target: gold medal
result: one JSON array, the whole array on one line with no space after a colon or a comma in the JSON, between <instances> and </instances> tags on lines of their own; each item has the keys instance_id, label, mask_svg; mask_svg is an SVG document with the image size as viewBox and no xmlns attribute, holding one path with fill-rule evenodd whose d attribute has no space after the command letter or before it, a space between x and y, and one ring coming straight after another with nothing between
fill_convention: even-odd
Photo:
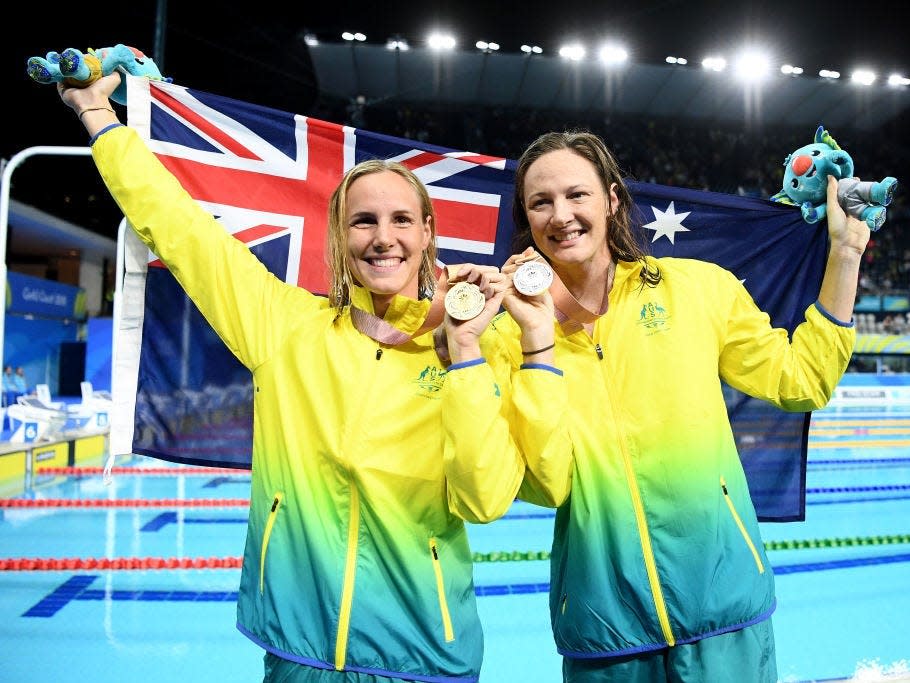
<instances>
[{"instance_id":1,"label":"gold medal","mask_svg":"<svg viewBox=\"0 0 910 683\"><path fill-rule=\"evenodd\" d=\"M459 282L446 292L444 303L447 313L453 318L459 320L469 320L480 314L486 304L486 300L478 285L466 282Z\"/></svg>"},{"instance_id":2,"label":"gold medal","mask_svg":"<svg viewBox=\"0 0 910 683\"><path fill-rule=\"evenodd\" d=\"M524 262L517 268L513 275L513 285L518 292L527 296L534 296L541 293L549 288L553 280L553 271L546 262L539 260Z\"/></svg>"}]
</instances>

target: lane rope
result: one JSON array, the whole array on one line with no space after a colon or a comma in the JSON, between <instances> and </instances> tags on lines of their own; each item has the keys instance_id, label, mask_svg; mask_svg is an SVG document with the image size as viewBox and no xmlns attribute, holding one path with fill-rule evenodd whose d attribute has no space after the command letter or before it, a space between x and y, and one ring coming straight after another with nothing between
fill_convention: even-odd
<instances>
[{"instance_id":1,"label":"lane rope","mask_svg":"<svg viewBox=\"0 0 910 683\"><path fill-rule=\"evenodd\" d=\"M0 559L0 571L58 571L103 570L206 569L240 569L243 557L232 557L187 558L135 557L107 558L12 558ZM767 551L783 550L794 550L893 545L910 543L910 533L861 537L809 539L799 540L771 541L763 543ZM472 559L476 563L550 560L550 551L517 551L494 551L486 553L475 552Z\"/></svg>"},{"instance_id":2,"label":"lane rope","mask_svg":"<svg viewBox=\"0 0 910 683\"><path fill-rule=\"evenodd\" d=\"M231 474L240 476L249 474L251 470L220 467L187 467L183 468L167 467L142 468L132 467L113 467L111 473L122 475L153 476L181 476L185 475L204 476L226 475ZM82 476L101 475L105 472L103 467L44 467L36 469L36 475L71 476Z\"/></svg>"},{"instance_id":3,"label":"lane rope","mask_svg":"<svg viewBox=\"0 0 910 683\"><path fill-rule=\"evenodd\" d=\"M0 499L0 508L11 508L15 509L32 508L165 508L224 508L249 507L249 499L239 498L185 499L165 498L163 499L5 499Z\"/></svg>"}]
</instances>

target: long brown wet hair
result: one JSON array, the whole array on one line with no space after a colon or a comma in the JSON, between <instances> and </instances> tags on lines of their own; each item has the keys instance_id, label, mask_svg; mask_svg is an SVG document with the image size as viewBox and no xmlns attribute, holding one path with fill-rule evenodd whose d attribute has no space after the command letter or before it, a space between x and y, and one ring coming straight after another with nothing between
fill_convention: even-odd
<instances>
[{"instance_id":1,"label":"long brown wet hair","mask_svg":"<svg viewBox=\"0 0 910 683\"><path fill-rule=\"evenodd\" d=\"M431 236L428 246L423 252L419 273L418 291L421 298L432 298L436 283L435 271L436 253L436 216L434 208L425 186L413 172L398 162L376 159L364 161L349 169L331 196L328 215L328 256L331 278L329 297L330 304L338 310L350 303L350 288L355 282L347 262L347 248L349 229L346 219L347 194L351 186L357 179L370 174L387 171L395 173L407 181L418 196L421 208L421 220L430 219Z\"/></svg>"},{"instance_id":2,"label":"long brown wet hair","mask_svg":"<svg viewBox=\"0 0 910 683\"><path fill-rule=\"evenodd\" d=\"M530 246L535 246L524 203L524 190L526 174L531 165L545 154L564 149L570 150L591 163L596 170L608 199L610 187L615 184L618 205L607 226L607 244L614 261L640 262L642 266L640 277L643 284L656 285L661 279L660 269L646 261L647 252L642 235L633 225L631 213L635 206L617 162L600 137L585 131L546 132L529 145L518 160L515 175L513 203L513 219L515 227L513 242L513 253L520 253Z\"/></svg>"}]
</instances>

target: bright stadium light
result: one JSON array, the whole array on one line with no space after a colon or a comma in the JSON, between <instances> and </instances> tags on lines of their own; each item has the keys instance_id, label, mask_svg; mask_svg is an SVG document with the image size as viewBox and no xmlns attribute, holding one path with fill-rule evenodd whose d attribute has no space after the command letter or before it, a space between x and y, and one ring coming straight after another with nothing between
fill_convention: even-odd
<instances>
[{"instance_id":1,"label":"bright stadium light","mask_svg":"<svg viewBox=\"0 0 910 683\"><path fill-rule=\"evenodd\" d=\"M851 75L851 81L866 86L871 85L876 79L876 74L870 70L862 69L856 69Z\"/></svg>"},{"instance_id":2,"label":"bright stadium light","mask_svg":"<svg viewBox=\"0 0 910 683\"><path fill-rule=\"evenodd\" d=\"M456 42L455 37L449 34L433 33L428 38L427 43L430 48L436 50L450 50L455 48Z\"/></svg>"},{"instance_id":3,"label":"bright stadium light","mask_svg":"<svg viewBox=\"0 0 910 683\"><path fill-rule=\"evenodd\" d=\"M558 52L559 56L572 61L579 61L583 59L586 53L585 49L581 44L573 43L559 48Z\"/></svg>"},{"instance_id":4,"label":"bright stadium light","mask_svg":"<svg viewBox=\"0 0 910 683\"><path fill-rule=\"evenodd\" d=\"M523 52L527 54L542 54L542 48L536 45L532 46L525 44L523 44L520 49Z\"/></svg>"},{"instance_id":5,"label":"bright stadium light","mask_svg":"<svg viewBox=\"0 0 910 683\"><path fill-rule=\"evenodd\" d=\"M840 73L836 71L825 69L823 69L818 72L818 74L820 77L832 80L840 79Z\"/></svg>"},{"instance_id":6,"label":"bright stadium light","mask_svg":"<svg viewBox=\"0 0 910 683\"><path fill-rule=\"evenodd\" d=\"M725 58L718 56L709 56L702 60L702 67L706 69L718 72L723 71L726 67L726 62Z\"/></svg>"},{"instance_id":7,"label":"bright stadium light","mask_svg":"<svg viewBox=\"0 0 910 683\"><path fill-rule=\"evenodd\" d=\"M500 50L499 44L494 42L480 41L475 42L475 47L480 50L488 52Z\"/></svg>"},{"instance_id":8,"label":"bright stadium light","mask_svg":"<svg viewBox=\"0 0 910 683\"><path fill-rule=\"evenodd\" d=\"M889 86L898 87L910 85L910 78L905 77L900 74L896 73L889 75L887 82Z\"/></svg>"},{"instance_id":9,"label":"bright stadium light","mask_svg":"<svg viewBox=\"0 0 910 683\"><path fill-rule=\"evenodd\" d=\"M687 59L680 57L672 56L668 56L664 59L668 64L672 64L685 65L688 63Z\"/></svg>"},{"instance_id":10,"label":"bright stadium light","mask_svg":"<svg viewBox=\"0 0 910 683\"><path fill-rule=\"evenodd\" d=\"M346 41L356 41L360 42L365 41L366 37L364 34L359 32L355 33L347 32L342 32L342 38Z\"/></svg>"},{"instance_id":11,"label":"bright stadium light","mask_svg":"<svg viewBox=\"0 0 910 683\"><path fill-rule=\"evenodd\" d=\"M766 54L753 48L747 48L737 57L734 68L734 72L739 79L748 82L759 82L763 80L767 77L769 70L769 60Z\"/></svg>"},{"instance_id":12,"label":"bright stadium light","mask_svg":"<svg viewBox=\"0 0 910 683\"><path fill-rule=\"evenodd\" d=\"M803 68L795 66L789 64L785 64L781 66L780 70L782 74L796 76L803 74Z\"/></svg>"},{"instance_id":13,"label":"bright stadium light","mask_svg":"<svg viewBox=\"0 0 910 683\"><path fill-rule=\"evenodd\" d=\"M607 65L612 65L622 63L628 61L628 53L622 46L611 44L603 46L599 51L599 58L601 62Z\"/></svg>"},{"instance_id":14,"label":"bright stadium light","mask_svg":"<svg viewBox=\"0 0 910 683\"><path fill-rule=\"evenodd\" d=\"M409 44L405 40L398 38L390 38L386 44L386 48L390 50L394 50L405 51L409 49Z\"/></svg>"},{"instance_id":15,"label":"bright stadium light","mask_svg":"<svg viewBox=\"0 0 910 683\"><path fill-rule=\"evenodd\" d=\"M316 35L312 33L306 33L304 36L304 41L306 45L311 46L319 46L319 41Z\"/></svg>"}]
</instances>

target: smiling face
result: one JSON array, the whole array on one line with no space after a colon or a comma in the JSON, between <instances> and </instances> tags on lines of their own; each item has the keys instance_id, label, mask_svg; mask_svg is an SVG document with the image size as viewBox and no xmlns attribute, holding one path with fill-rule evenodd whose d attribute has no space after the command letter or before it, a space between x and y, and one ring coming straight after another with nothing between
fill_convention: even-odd
<instances>
[{"instance_id":1,"label":"smiling face","mask_svg":"<svg viewBox=\"0 0 910 683\"><path fill-rule=\"evenodd\" d=\"M345 208L345 223L347 231L346 262L349 271L356 282L372 293L376 315L383 315L394 295L399 294L416 299L419 293L421 264L432 237L432 217L423 213L421 200L413 186L399 174L386 170L360 176L347 188Z\"/></svg>"},{"instance_id":2,"label":"smiling face","mask_svg":"<svg viewBox=\"0 0 910 683\"><path fill-rule=\"evenodd\" d=\"M593 164L570 149L559 149L542 155L529 166L524 180L523 203L533 239L537 247L557 269L590 268L606 268L611 260L607 237L609 221L619 203L613 185L608 195Z\"/></svg>"}]
</instances>

